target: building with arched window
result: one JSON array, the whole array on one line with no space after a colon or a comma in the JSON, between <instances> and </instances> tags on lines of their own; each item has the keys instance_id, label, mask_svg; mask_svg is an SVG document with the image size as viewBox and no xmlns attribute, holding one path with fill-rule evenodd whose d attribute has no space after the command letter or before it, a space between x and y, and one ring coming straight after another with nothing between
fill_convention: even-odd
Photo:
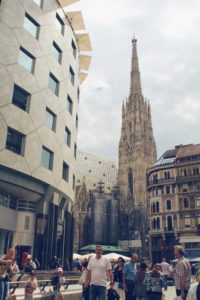
<instances>
[{"instance_id":1,"label":"building with arched window","mask_svg":"<svg viewBox=\"0 0 200 300\"><path fill-rule=\"evenodd\" d=\"M78 0L2 0L0 4L0 34L1 38L0 53L0 122L1 126L0 143L0 253L4 253L9 246L16 247L18 259L24 251L30 253L41 262L41 267L47 267L53 255L57 255L63 262L66 257L70 258L72 254L73 236L73 209L75 198L76 147L78 119L79 86L87 74L83 71L88 69L91 57L84 54L85 51L90 51L91 47L88 34L80 31L85 29L81 12L67 12L68 5Z\"/></svg>"},{"instance_id":2,"label":"building with arched window","mask_svg":"<svg viewBox=\"0 0 200 300\"><path fill-rule=\"evenodd\" d=\"M174 244L180 243L185 247L187 255L191 257L200 256L200 171L200 144L195 145L194 144L177 146L173 149L166 151L162 156L148 171L147 187L149 200L150 213L150 239L152 258L154 262L160 262L163 256L170 260L174 258L173 251ZM160 222L157 221L159 217Z\"/></svg>"}]
</instances>

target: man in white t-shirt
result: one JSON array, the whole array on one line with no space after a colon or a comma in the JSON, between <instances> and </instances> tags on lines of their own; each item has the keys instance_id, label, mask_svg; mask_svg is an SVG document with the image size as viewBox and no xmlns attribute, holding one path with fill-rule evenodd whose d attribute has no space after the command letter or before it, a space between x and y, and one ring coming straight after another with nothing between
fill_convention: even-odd
<instances>
[{"instance_id":1,"label":"man in white t-shirt","mask_svg":"<svg viewBox=\"0 0 200 300\"><path fill-rule=\"evenodd\" d=\"M103 250L101 245L97 245L95 250L96 256L91 258L89 261L87 268L86 281L83 288L87 288L90 283L89 298L91 300L96 300L97 297L98 299L99 300L105 300L106 298L107 276L108 276L111 283L113 283L113 279L112 268L110 262L108 258L104 256L102 256L102 252Z\"/></svg>"}]
</instances>

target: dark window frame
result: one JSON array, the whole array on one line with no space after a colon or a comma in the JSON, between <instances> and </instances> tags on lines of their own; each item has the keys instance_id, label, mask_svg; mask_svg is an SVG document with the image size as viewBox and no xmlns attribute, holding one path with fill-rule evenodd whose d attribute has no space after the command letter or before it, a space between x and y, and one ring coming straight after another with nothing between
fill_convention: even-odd
<instances>
[{"instance_id":1,"label":"dark window frame","mask_svg":"<svg viewBox=\"0 0 200 300\"><path fill-rule=\"evenodd\" d=\"M14 83L13 91L12 100L12 104L23 110L27 112L29 110L30 100L30 95L31 97L30 93L29 93L25 90L19 86L15 84ZM25 104L21 103L20 104L19 95L18 97L17 92L20 93L21 91L21 96L23 92L24 95L22 96L27 96L27 98L25 102L23 103Z\"/></svg>"},{"instance_id":2,"label":"dark window frame","mask_svg":"<svg viewBox=\"0 0 200 300\"><path fill-rule=\"evenodd\" d=\"M66 181L67 183L69 180L69 165L65 162L63 161L62 175L62 179Z\"/></svg>"},{"instance_id":3,"label":"dark window frame","mask_svg":"<svg viewBox=\"0 0 200 300\"><path fill-rule=\"evenodd\" d=\"M52 151L45 146L43 144L42 148L41 159L41 165L45 168L51 171L53 170L53 158L54 154L53 151ZM48 167L42 163L43 150L49 153L50 154L49 165Z\"/></svg>"},{"instance_id":4,"label":"dark window frame","mask_svg":"<svg viewBox=\"0 0 200 300\"><path fill-rule=\"evenodd\" d=\"M33 35L31 31L29 31L23 24L24 29L30 33L31 35L37 39L39 38L40 24L36 21L35 20L31 15L26 12L25 13L25 18L27 18L31 23L35 25L37 29L36 31L36 35Z\"/></svg>"},{"instance_id":5,"label":"dark window frame","mask_svg":"<svg viewBox=\"0 0 200 300\"><path fill-rule=\"evenodd\" d=\"M8 127L7 130L6 146L6 150L7 149L17 154L22 155L24 154L24 149L25 135L18 131L10 127ZM15 141L9 141L9 133L11 137L12 134L13 136L13 140ZM16 141L17 137L17 135L19 139L20 137L19 145L17 145Z\"/></svg>"}]
</instances>

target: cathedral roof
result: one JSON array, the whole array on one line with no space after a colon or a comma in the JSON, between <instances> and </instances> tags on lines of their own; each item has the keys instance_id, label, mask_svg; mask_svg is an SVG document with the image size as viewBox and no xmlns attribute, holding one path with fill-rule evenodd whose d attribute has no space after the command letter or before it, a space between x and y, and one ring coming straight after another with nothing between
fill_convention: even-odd
<instances>
[{"instance_id":1,"label":"cathedral roof","mask_svg":"<svg viewBox=\"0 0 200 300\"><path fill-rule=\"evenodd\" d=\"M91 190L94 190L98 188L98 185L101 181L104 185L104 190L107 192L111 192L113 187L116 186L117 182L117 168L114 161L109 160L93 154L80 151L78 151L77 156L77 165L76 170L77 168L76 184L79 185L85 182L87 188Z\"/></svg>"}]
</instances>

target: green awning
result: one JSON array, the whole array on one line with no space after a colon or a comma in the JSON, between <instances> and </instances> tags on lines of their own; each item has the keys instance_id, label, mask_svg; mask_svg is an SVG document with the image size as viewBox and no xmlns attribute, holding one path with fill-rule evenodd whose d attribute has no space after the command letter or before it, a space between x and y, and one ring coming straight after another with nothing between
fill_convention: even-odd
<instances>
[{"instance_id":1,"label":"green awning","mask_svg":"<svg viewBox=\"0 0 200 300\"><path fill-rule=\"evenodd\" d=\"M129 251L119 246L112 246L106 245L102 245L103 251L106 252L112 252L129 253ZM96 247L96 244L91 244L86 246L85 246L79 249L79 251L95 251Z\"/></svg>"}]
</instances>

